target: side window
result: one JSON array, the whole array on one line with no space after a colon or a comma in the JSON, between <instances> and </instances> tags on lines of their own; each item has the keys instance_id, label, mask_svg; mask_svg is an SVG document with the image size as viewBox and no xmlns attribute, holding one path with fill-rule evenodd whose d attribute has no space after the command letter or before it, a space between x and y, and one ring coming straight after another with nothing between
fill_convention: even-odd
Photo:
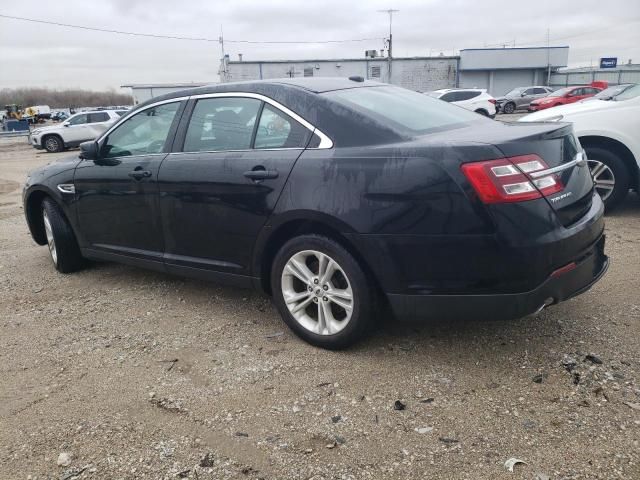
<instances>
[{"instance_id":1,"label":"side window","mask_svg":"<svg viewBox=\"0 0 640 480\"><path fill-rule=\"evenodd\" d=\"M456 96L454 101L460 101L469 100L478 96L482 93L478 91L458 91L460 92L456 92Z\"/></svg>"},{"instance_id":2,"label":"side window","mask_svg":"<svg viewBox=\"0 0 640 480\"><path fill-rule=\"evenodd\" d=\"M536 92L537 94L536 89L532 88L528 88L530 89L526 89L524 93L526 95L534 95Z\"/></svg>"},{"instance_id":3,"label":"side window","mask_svg":"<svg viewBox=\"0 0 640 480\"><path fill-rule=\"evenodd\" d=\"M108 113L106 112L99 112L95 113L92 113L88 114L88 119L87 123L96 123L109 121L110 118Z\"/></svg>"},{"instance_id":4,"label":"side window","mask_svg":"<svg viewBox=\"0 0 640 480\"><path fill-rule=\"evenodd\" d=\"M542 88L535 88L534 91L535 94L546 94L549 92L546 89Z\"/></svg>"},{"instance_id":5,"label":"side window","mask_svg":"<svg viewBox=\"0 0 640 480\"><path fill-rule=\"evenodd\" d=\"M265 148L304 148L308 142L310 133L308 129L284 113L273 107L265 103L256 134L254 148L258 149Z\"/></svg>"},{"instance_id":6,"label":"side window","mask_svg":"<svg viewBox=\"0 0 640 480\"><path fill-rule=\"evenodd\" d=\"M102 146L101 154L105 158L162 153L171 126L179 106L179 102L175 102L157 106L144 110L128 119L109 134Z\"/></svg>"},{"instance_id":7,"label":"side window","mask_svg":"<svg viewBox=\"0 0 640 480\"><path fill-rule=\"evenodd\" d=\"M575 89L572 91L570 93L571 96L576 96L583 95L584 89L582 88L577 88L579 89Z\"/></svg>"},{"instance_id":8,"label":"side window","mask_svg":"<svg viewBox=\"0 0 640 480\"><path fill-rule=\"evenodd\" d=\"M455 101L455 96L456 92L448 92L438 98L446 102L450 102Z\"/></svg>"},{"instance_id":9,"label":"side window","mask_svg":"<svg viewBox=\"0 0 640 480\"><path fill-rule=\"evenodd\" d=\"M251 148L251 143L253 132L261 101L253 98L230 97L226 98L211 98L198 100L193 111L187 130L183 151L188 152L234 150L243 150Z\"/></svg>"},{"instance_id":10,"label":"side window","mask_svg":"<svg viewBox=\"0 0 640 480\"><path fill-rule=\"evenodd\" d=\"M80 114L70 119L68 123L71 125L79 125L86 124L88 115L86 114Z\"/></svg>"}]
</instances>

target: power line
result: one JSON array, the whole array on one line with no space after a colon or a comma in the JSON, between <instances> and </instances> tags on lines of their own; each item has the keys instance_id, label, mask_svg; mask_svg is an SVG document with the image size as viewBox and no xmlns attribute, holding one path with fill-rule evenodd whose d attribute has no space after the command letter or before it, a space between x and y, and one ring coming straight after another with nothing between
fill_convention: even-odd
<instances>
[{"instance_id":1,"label":"power line","mask_svg":"<svg viewBox=\"0 0 640 480\"><path fill-rule=\"evenodd\" d=\"M108 33L142 37L189 41L211 42L218 43L220 38L192 37L173 35L166 35L126 31L117 30L62 23L22 17L0 14L0 18L50 25L61 27ZM369 41L384 40L383 36L374 38L348 39L308 41L304 40L298 41L265 41L243 40L224 40L228 43L247 44L328 44Z\"/></svg>"}]
</instances>

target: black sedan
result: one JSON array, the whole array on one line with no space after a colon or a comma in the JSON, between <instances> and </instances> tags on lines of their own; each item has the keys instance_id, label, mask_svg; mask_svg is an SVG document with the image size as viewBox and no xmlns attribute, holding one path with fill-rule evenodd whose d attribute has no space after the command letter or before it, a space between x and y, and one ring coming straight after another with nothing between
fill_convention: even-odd
<instances>
[{"instance_id":1,"label":"black sedan","mask_svg":"<svg viewBox=\"0 0 640 480\"><path fill-rule=\"evenodd\" d=\"M48 247L56 269L65 274L82 268L86 259L114 261L239 286L257 288L271 295L284 320L294 332L312 344L328 348L342 348L360 338L380 312L391 312L399 319L447 319L462 317L508 319L524 316L585 291L603 275L609 263L604 251L603 204L595 190L584 156L569 124L503 124L409 90L355 78L292 79L223 84L168 94L138 106L95 141L82 144L80 156L52 164L31 173L24 190L24 210L34 241Z\"/></svg>"}]
</instances>

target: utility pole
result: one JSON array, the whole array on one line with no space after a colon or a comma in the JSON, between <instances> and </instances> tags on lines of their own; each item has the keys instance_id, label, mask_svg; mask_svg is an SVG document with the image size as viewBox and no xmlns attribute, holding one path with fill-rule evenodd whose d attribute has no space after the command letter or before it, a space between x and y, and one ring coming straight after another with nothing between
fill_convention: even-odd
<instances>
[{"instance_id":1,"label":"utility pole","mask_svg":"<svg viewBox=\"0 0 640 480\"><path fill-rule=\"evenodd\" d=\"M400 11L396 9L387 9L385 10L378 10L378 12L383 13L388 13L389 17L389 29L388 52L388 80L391 84L392 60L392 20L393 14Z\"/></svg>"},{"instance_id":2,"label":"utility pole","mask_svg":"<svg viewBox=\"0 0 640 480\"><path fill-rule=\"evenodd\" d=\"M222 24L220 30L219 42L221 46L221 51L222 55L219 73L220 75L220 79L223 83L227 81L227 64L225 55L224 44Z\"/></svg>"},{"instance_id":3,"label":"utility pole","mask_svg":"<svg viewBox=\"0 0 640 480\"><path fill-rule=\"evenodd\" d=\"M550 76L551 72L550 57L550 30L548 27L547 32L547 61L548 65L547 70L547 86L550 86Z\"/></svg>"}]
</instances>

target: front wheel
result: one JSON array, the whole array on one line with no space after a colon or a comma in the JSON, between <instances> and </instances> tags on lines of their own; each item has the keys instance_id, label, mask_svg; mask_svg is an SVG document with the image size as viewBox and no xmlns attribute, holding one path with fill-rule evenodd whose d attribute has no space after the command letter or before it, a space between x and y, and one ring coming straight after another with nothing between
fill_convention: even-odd
<instances>
[{"instance_id":1,"label":"front wheel","mask_svg":"<svg viewBox=\"0 0 640 480\"><path fill-rule=\"evenodd\" d=\"M79 248L73 231L68 221L59 206L52 199L44 198L42 205L42 214L43 222L47 243L51 258L56 269L62 273L70 273L82 268L84 261Z\"/></svg>"},{"instance_id":2,"label":"front wheel","mask_svg":"<svg viewBox=\"0 0 640 480\"><path fill-rule=\"evenodd\" d=\"M339 349L347 347L362 338L367 328L371 323L373 292L360 265L346 249L332 239L318 235L305 235L291 239L283 246L275 257L271 274L271 284L275 303L283 319L296 335L313 345L329 349Z\"/></svg>"},{"instance_id":3,"label":"front wheel","mask_svg":"<svg viewBox=\"0 0 640 480\"><path fill-rule=\"evenodd\" d=\"M515 104L512 102L507 102L502 108L503 113L507 114L511 114L514 113L515 109Z\"/></svg>"},{"instance_id":4,"label":"front wheel","mask_svg":"<svg viewBox=\"0 0 640 480\"><path fill-rule=\"evenodd\" d=\"M628 171L622 159L610 151L597 147L586 147L585 149L591 174L593 178L596 190L602 199L607 212L610 212L624 200L628 193L630 180Z\"/></svg>"},{"instance_id":5,"label":"front wheel","mask_svg":"<svg viewBox=\"0 0 640 480\"><path fill-rule=\"evenodd\" d=\"M47 152L52 153L61 152L64 147L62 140L58 137L54 135L50 135L45 138L43 144Z\"/></svg>"}]
</instances>

